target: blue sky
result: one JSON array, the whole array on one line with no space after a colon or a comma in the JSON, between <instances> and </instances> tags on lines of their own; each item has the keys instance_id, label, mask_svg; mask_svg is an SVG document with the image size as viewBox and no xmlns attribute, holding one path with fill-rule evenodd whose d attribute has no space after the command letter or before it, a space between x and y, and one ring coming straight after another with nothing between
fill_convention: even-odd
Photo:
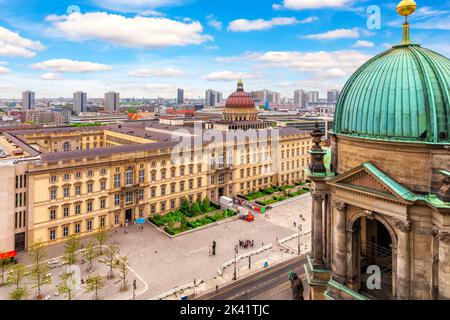
<instances>
[{"instance_id":1,"label":"blue sky","mask_svg":"<svg viewBox=\"0 0 450 320\"><path fill-rule=\"evenodd\" d=\"M352 0L69 0L0 0L0 98L18 97L23 90L35 90L37 97L70 97L74 91L82 90L88 92L88 97L101 97L105 91L118 90L122 97L175 97L177 87L184 88L186 97L203 97L205 89L210 88L223 91L226 96L234 90L237 78L242 75L247 90L269 89L280 92L285 96L292 96L295 89L318 90L322 93L331 88L341 88L353 71L366 60L400 41L402 18L394 11L398 1ZM450 57L450 0L417 0L419 10L410 18L413 41ZM368 28L367 21L373 17L367 9L376 4L380 11L380 28Z\"/></svg>"}]
</instances>

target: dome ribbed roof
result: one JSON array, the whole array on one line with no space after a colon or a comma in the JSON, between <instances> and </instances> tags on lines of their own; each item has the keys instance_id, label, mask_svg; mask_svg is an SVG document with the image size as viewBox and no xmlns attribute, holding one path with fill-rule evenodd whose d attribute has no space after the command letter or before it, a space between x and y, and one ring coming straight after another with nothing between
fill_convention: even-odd
<instances>
[{"instance_id":1,"label":"dome ribbed roof","mask_svg":"<svg viewBox=\"0 0 450 320\"><path fill-rule=\"evenodd\" d=\"M341 94L336 108L334 128L334 132L338 134L349 134L368 138L403 141L411 141L437 143L450 142L450 60L442 55L417 45L409 44L396 46L371 59L356 71L345 85Z\"/></svg>"},{"instance_id":2,"label":"dome ribbed roof","mask_svg":"<svg viewBox=\"0 0 450 320\"><path fill-rule=\"evenodd\" d=\"M251 94L244 91L243 84L242 80L239 80L237 87L237 91L231 94L227 99L225 107L228 108L255 108L255 105L252 97Z\"/></svg>"}]
</instances>

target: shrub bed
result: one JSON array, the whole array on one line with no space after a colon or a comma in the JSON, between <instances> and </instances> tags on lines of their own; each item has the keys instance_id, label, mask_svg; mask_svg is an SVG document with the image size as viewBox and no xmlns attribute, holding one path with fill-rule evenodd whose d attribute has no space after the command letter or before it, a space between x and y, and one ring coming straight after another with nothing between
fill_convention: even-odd
<instances>
[{"instance_id":1,"label":"shrub bed","mask_svg":"<svg viewBox=\"0 0 450 320\"><path fill-rule=\"evenodd\" d=\"M197 228L231 217L237 215L236 211L229 209L219 212L211 216L208 215L202 218L190 221L183 221L179 227L174 227L166 226L164 229L165 232L171 235L175 235L183 232Z\"/></svg>"}]
</instances>

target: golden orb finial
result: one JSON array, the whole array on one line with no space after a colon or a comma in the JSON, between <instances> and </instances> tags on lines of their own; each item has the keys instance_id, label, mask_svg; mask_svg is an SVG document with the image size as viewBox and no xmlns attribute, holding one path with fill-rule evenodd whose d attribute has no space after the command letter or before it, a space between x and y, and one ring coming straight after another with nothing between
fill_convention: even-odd
<instances>
[{"instance_id":1,"label":"golden orb finial","mask_svg":"<svg viewBox=\"0 0 450 320\"><path fill-rule=\"evenodd\" d=\"M402 16L404 16L406 17L413 14L416 10L417 6L416 2L413 0L402 0L398 5L396 8L397 12Z\"/></svg>"}]
</instances>

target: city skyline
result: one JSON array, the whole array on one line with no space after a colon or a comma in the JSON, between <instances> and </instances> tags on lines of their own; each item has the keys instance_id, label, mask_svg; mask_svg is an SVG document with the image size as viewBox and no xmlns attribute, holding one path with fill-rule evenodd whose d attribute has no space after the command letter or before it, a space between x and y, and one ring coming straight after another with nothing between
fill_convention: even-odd
<instances>
[{"instance_id":1,"label":"city skyline","mask_svg":"<svg viewBox=\"0 0 450 320\"><path fill-rule=\"evenodd\" d=\"M203 1L179 1L177 5L167 5L174 1L159 1L160 6L152 6L153 1L128 1L126 6L118 0L102 1L61 1L57 3L33 3L28 0L20 0L13 3L0 2L0 7L4 13L0 21L0 32L5 40L0 46L0 98L18 98L24 90L34 90L37 97L71 97L75 91L86 91L92 97L101 97L105 91L120 91L123 97L173 97L177 88L184 88L186 99L202 97L206 89L221 90L225 97L233 91L234 82L241 76L245 80L249 91L271 88L285 96L298 89L319 91L323 97L328 89L341 89L346 78L364 61L395 43L402 23L392 10L396 3L386 2L378 4L381 11L381 29L367 30L369 1L336 1L333 7L320 2L312 2L311 8L303 8L299 1L284 1L262 0L255 6L249 2L239 4L242 9L237 13L229 9L238 3L234 1L207 3ZM412 17L414 38L419 43L445 54L450 52L445 40L448 36L448 2L437 4L424 0L416 15ZM98 32L90 27L94 20L100 23L122 25L117 34ZM163 21L166 37L155 37L154 24ZM438 28L441 32L430 37L431 28ZM237 43L246 43L245 50ZM125 30L136 30L128 35Z\"/></svg>"}]
</instances>

